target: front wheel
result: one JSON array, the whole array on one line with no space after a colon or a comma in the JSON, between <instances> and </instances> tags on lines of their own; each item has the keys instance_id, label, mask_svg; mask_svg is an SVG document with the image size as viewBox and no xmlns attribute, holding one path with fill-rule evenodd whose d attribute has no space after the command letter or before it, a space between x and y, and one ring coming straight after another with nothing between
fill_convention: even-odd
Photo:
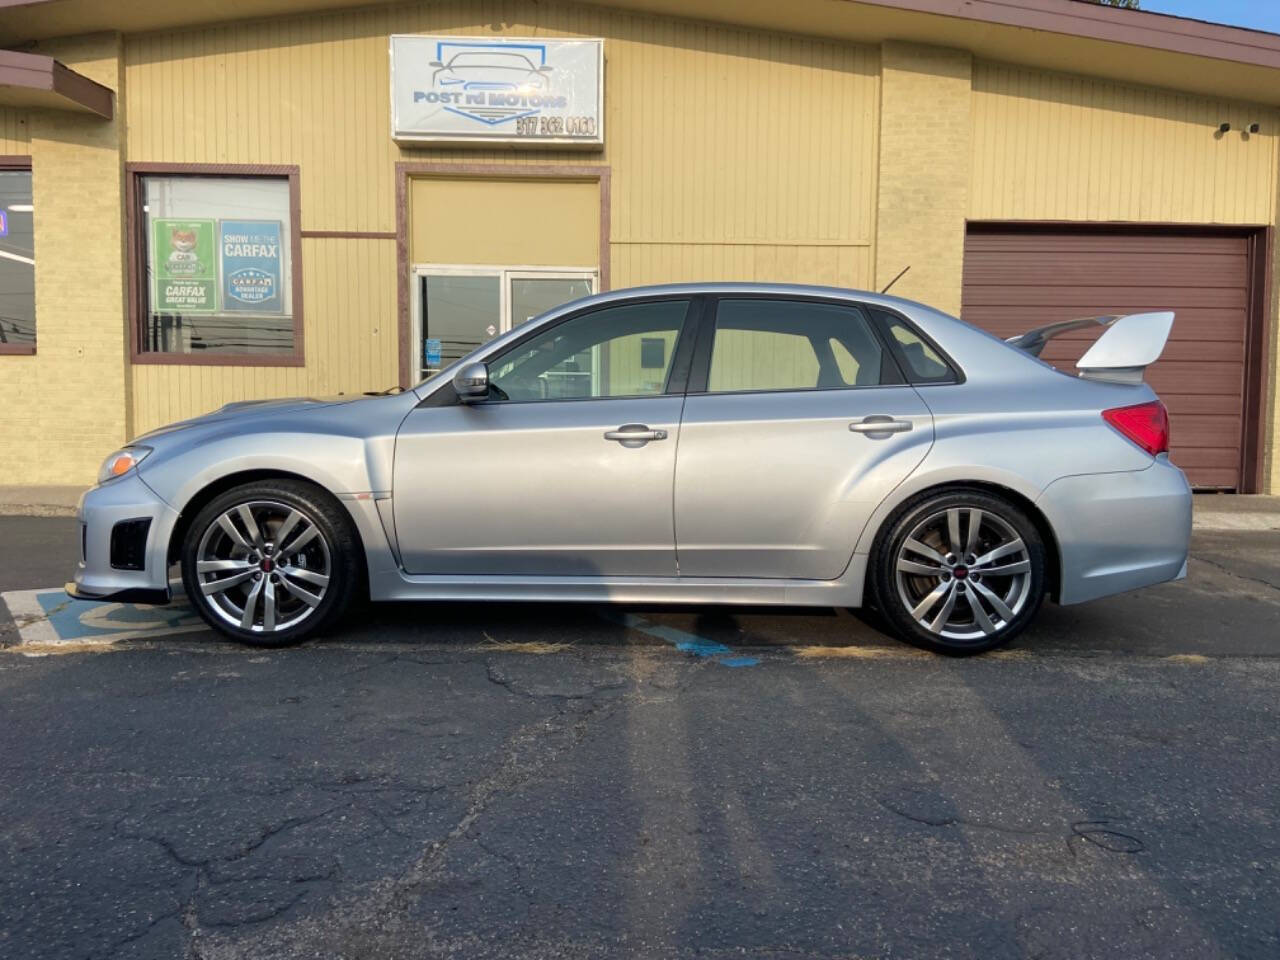
<instances>
[{"instance_id":1,"label":"front wheel","mask_svg":"<svg viewBox=\"0 0 1280 960\"><path fill-rule=\"evenodd\" d=\"M201 510L185 535L180 565L187 595L204 620L219 631L242 642L262 646L281 646L301 641L339 619L349 602L360 572L356 538L340 504L322 490L302 481L279 480L244 484L218 496Z\"/></svg>"},{"instance_id":2,"label":"front wheel","mask_svg":"<svg viewBox=\"0 0 1280 960\"><path fill-rule=\"evenodd\" d=\"M907 503L891 518L871 557L873 594L880 610L897 636L911 643L945 653L975 653L989 650L1011 639L1029 623L1041 605L1045 589L1045 548L1036 526L1021 509L1003 498L974 489L928 494Z\"/></svg>"}]
</instances>

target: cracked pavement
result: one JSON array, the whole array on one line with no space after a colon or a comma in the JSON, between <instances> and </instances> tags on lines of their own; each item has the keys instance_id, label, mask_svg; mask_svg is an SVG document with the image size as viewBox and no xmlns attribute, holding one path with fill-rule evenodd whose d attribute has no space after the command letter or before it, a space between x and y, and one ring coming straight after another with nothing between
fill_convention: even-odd
<instances>
[{"instance_id":1,"label":"cracked pavement","mask_svg":"<svg viewBox=\"0 0 1280 960\"><path fill-rule=\"evenodd\" d=\"M1280 944L1280 533L1197 534L1190 580L1078 608L1047 608L1039 626L1002 655L954 661L901 648L846 612L640 609L635 615L751 653L759 665L726 670L585 607L510 605L398 606L361 611L341 636L280 652L239 648L199 634L40 658L0 652L0 956L7 958L772 958L1277 957ZM44 554L16 556L0 519L0 584L6 589L50 585L40 565L75 551L48 519Z\"/></svg>"}]
</instances>

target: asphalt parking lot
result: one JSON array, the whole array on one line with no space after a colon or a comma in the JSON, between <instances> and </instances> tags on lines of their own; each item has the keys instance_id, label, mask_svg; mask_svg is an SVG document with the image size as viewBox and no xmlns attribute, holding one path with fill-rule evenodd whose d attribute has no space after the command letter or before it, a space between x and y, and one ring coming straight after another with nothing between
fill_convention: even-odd
<instances>
[{"instance_id":1,"label":"asphalt parking lot","mask_svg":"<svg viewBox=\"0 0 1280 960\"><path fill-rule=\"evenodd\" d=\"M1280 531L1197 531L1188 580L1077 608L1046 607L1037 626L1005 651L965 660L934 657L894 643L849 611L694 610L510 605L409 605L363 609L340 635L281 652L230 646L172 612L117 608L78 613L55 593L75 561L73 520L0 517L0 595L26 612L0 614L0 957L485 957L1016 958L1280 957Z\"/></svg>"}]
</instances>

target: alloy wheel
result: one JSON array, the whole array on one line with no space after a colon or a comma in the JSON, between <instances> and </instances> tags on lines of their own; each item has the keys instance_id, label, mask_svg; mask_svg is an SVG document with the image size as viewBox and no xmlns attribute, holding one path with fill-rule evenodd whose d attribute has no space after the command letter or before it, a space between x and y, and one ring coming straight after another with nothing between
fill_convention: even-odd
<instances>
[{"instance_id":1,"label":"alloy wheel","mask_svg":"<svg viewBox=\"0 0 1280 960\"><path fill-rule=\"evenodd\" d=\"M300 624L313 614L326 595L332 575L331 547L315 519L296 507L273 500L255 500L235 505L218 516L206 529L196 551L195 578L209 607L225 622L242 630L266 634L282 632Z\"/></svg>"},{"instance_id":2,"label":"alloy wheel","mask_svg":"<svg viewBox=\"0 0 1280 960\"><path fill-rule=\"evenodd\" d=\"M895 580L899 596L909 616L930 633L952 641L983 641L1007 628L1027 605L1031 591L1031 557L1026 544L1009 522L989 510L960 506L934 512L915 525L900 546L895 561Z\"/></svg>"}]
</instances>

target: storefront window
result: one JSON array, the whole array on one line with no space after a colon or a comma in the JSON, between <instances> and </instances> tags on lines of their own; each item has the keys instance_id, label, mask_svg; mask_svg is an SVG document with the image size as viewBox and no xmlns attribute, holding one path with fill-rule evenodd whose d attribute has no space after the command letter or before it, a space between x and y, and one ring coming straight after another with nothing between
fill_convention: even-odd
<instances>
[{"instance_id":1,"label":"storefront window","mask_svg":"<svg viewBox=\"0 0 1280 960\"><path fill-rule=\"evenodd\" d=\"M266 357L291 357L296 349L294 314L291 192L288 177L191 176L149 175L138 178L142 215L142 301L144 305L140 343L141 351L177 354L239 354Z\"/></svg>"},{"instance_id":2,"label":"storefront window","mask_svg":"<svg viewBox=\"0 0 1280 960\"><path fill-rule=\"evenodd\" d=\"M2 170L0 174L0 352L31 352L36 346L32 188L31 170Z\"/></svg>"}]
</instances>

